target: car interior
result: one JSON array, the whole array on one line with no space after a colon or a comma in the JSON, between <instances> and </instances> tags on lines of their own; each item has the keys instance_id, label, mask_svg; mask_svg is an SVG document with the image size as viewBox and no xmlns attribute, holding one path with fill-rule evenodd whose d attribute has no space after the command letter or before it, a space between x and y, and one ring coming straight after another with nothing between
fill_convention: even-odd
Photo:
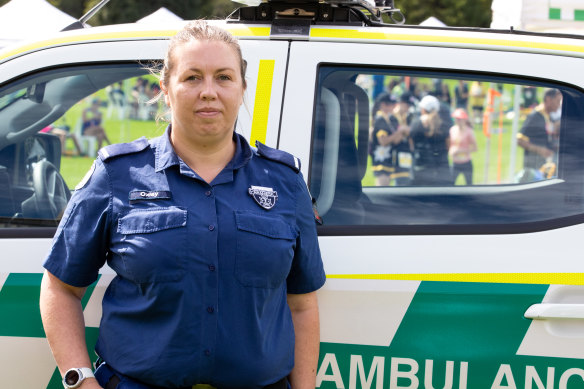
<instances>
[{"instance_id":1,"label":"car interior","mask_svg":"<svg viewBox=\"0 0 584 389\"><path fill-rule=\"evenodd\" d=\"M61 174L61 142L55 134L40 132L45 128L58 120L75 104L99 90L121 80L146 74L148 71L142 66L134 64L121 64L95 65L83 67L75 66L46 71L34 74L0 88L0 115L2 119L0 126L0 224L7 227L30 226L56 226L71 196L71 192Z\"/></svg>"}]
</instances>

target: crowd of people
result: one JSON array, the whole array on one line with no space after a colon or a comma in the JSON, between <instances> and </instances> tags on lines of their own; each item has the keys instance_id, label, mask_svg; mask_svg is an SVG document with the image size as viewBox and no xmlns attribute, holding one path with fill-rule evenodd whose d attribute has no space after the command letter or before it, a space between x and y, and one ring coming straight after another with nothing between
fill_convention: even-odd
<instances>
[{"instance_id":1,"label":"crowd of people","mask_svg":"<svg viewBox=\"0 0 584 389\"><path fill-rule=\"evenodd\" d=\"M163 103L155 99L161 92L158 82L149 82L148 78L139 77L126 81L132 83L130 93L125 92L130 86L125 87L123 82L117 82L105 88L105 98L98 94L94 94L82 102L84 106L79 123L79 129L75 128L74 123L69 124L64 116L56 122L40 131L56 135L60 138L63 155L78 155L83 156L92 155L104 145L111 144L105 128L104 118L116 118L120 120L130 119L135 120L154 120L163 108ZM96 150L89 150L82 144L81 137L95 137ZM75 150L67 149L67 143L70 139Z\"/></svg>"},{"instance_id":2,"label":"crowd of people","mask_svg":"<svg viewBox=\"0 0 584 389\"><path fill-rule=\"evenodd\" d=\"M422 84L414 77L393 78L385 84L382 76L374 76L372 89L374 100L371 115L370 142L369 149L376 186L447 186L459 183L473 184L473 155L478 149L474 126L482 124L487 98L486 88L481 82L460 80L456 82L451 95L451 86L439 78ZM524 167L539 170L557 154L561 92L556 89L544 89L542 104L538 103L536 88L524 87L523 106L532 111L523 122L516 143L526 151Z\"/></svg>"}]
</instances>

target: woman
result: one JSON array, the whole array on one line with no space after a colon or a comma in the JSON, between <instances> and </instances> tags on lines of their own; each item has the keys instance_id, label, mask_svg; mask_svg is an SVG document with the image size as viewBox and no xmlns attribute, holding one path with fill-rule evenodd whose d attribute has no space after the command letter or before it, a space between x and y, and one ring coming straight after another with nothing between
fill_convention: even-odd
<instances>
[{"instance_id":1,"label":"woman","mask_svg":"<svg viewBox=\"0 0 584 389\"><path fill-rule=\"evenodd\" d=\"M478 150L476 139L466 110L462 108L457 108L452 115L456 124L449 129L450 141L449 155L452 161L452 172L453 184L455 184L459 175L462 174L465 178L466 185L472 185L473 181L473 176L472 153Z\"/></svg>"},{"instance_id":2,"label":"woman","mask_svg":"<svg viewBox=\"0 0 584 389\"><path fill-rule=\"evenodd\" d=\"M86 136L96 136L98 143L98 149L102 149L101 148L104 141L108 144L112 144L111 143L103 127L102 122L102 114L99 109L100 107L100 103L99 99L95 98L91 101L91 105L84 110L82 116L82 134Z\"/></svg>"},{"instance_id":3,"label":"woman","mask_svg":"<svg viewBox=\"0 0 584 389\"><path fill-rule=\"evenodd\" d=\"M435 96L427 95L419 102L420 113L420 117L412 123L410 134L410 143L414 156L414 179L413 184L417 186L434 186L451 185L451 177L448 162L449 136L449 124L443 122L440 116L440 102Z\"/></svg>"},{"instance_id":4,"label":"woman","mask_svg":"<svg viewBox=\"0 0 584 389\"><path fill-rule=\"evenodd\" d=\"M294 156L259 144L257 153L233 130L245 90L245 65L238 42L224 30L198 21L190 23L171 40L159 83L173 118L165 134L158 138L105 147L72 198L55 237L53 247L45 263L46 270L41 289L41 313L47 337L60 370L71 388L79 381L78 369L91 366L84 339L84 326L80 300L87 286L97 278L98 269L106 262L116 273L103 298L103 313L96 350L101 362L94 376L84 380L82 388L181 388L207 384L217 388L286 388L288 379L293 388L314 388L319 344L318 309L315 292L325 281L310 198Z\"/></svg>"}]
</instances>

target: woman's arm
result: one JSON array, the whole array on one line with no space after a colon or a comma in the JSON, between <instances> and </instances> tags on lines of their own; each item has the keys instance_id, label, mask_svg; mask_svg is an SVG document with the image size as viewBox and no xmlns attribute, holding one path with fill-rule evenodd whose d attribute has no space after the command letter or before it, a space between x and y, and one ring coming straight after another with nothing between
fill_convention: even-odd
<instances>
[{"instance_id":1,"label":"woman's arm","mask_svg":"<svg viewBox=\"0 0 584 389\"><path fill-rule=\"evenodd\" d=\"M319 316L317 297L315 292L304 294L288 294L287 299L292 315L295 333L295 363L289 378L292 389L314 389L316 384L316 374L319 352L320 339Z\"/></svg>"},{"instance_id":2,"label":"woman's arm","mask_svg":"<svg viewBox=\"0 0 584 389\"><path fill-rule=\"evenodd\" d=\"M72 286L64 283L49 272L45 271L41 284L40 305L41 315L45 332L59 369L62 376L70 368L92 367L85 342L85 326L81 301L86 289ZM94 378L90 378L82 382L80 389L101 388Z\"/></svg>"}]
</instances>

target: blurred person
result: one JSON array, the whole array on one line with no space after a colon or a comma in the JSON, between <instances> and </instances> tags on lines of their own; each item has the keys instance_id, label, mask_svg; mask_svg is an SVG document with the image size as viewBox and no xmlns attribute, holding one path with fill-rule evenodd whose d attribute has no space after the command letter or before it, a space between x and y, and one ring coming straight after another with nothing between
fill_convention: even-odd
<instances>
[{"instance_id":1,"label":"blurred person","mask_svg":"<svg viewBox=\"0 0 584 389\"><path fill-rule=\"evenodd\" d=\"M396 119L398 124L397 129L403 134L402 141L396 144L392 150L392 157L395 167L392 177L397 186L403 186L411 184L412 154L410 148L409 140L411 125L416 116L414 109L416 99L411 93L405 92L400 96L397 104L392 113Z\"/></svg>"},{"instance_id":2,"label":"blurred person","mask_svg":"<svg viewBox=\"0 0 584 389\"><path fill-rule=\"evenodd\" d=\"M486 96L485 92L480 82L478 81L472 81L469 94L469 103L472 110L472 119L474 123L478 124L482 123L484 107Z\"/></svg>"},{"instance_id":3,"label":"blurred person","mask_svg":"<svg viewBox=\"0 0 584 389\"><path fill-rule=\"evenodd\" d=\"M93 98L90 106L83 110L82 119L82 127L81 131L82 135L97 137L98 146L97 144L98 150L102 148L103 141L110 145L111 143L104 129L102 122L103 117L100 110L101 104L100 100L97 98Z\"/></svg>"},{"instance_id":4,"label":"blurred person","mask_svg":"<svg viewBox=\"0 0 584 389\"><path fill-rule=\"evenodd\" d=\"M428 95L423 97L419 104L420 116L412 123L410 133L410 146L414 156L413 161L414 170L413 185L418 186L444 186L451 185L451 178L448 160L449 138L449 131L450 125L443 122L440 115L440 101L434 96Z\"/></svg>"},{"instance_id":5,"label":"blurred person","mask_svg":"<svg viewBox=\"0 0 584 389\"><path fill-rule=\"evenodd\" d=\"M524 168L530 168L538 170L547 162L552 162L557 154L559 143L559 120L554 121L551 117L558 116L557 112L561 109L562 95L558 89L553 88L549 88L544 90L543 102L536 106L523 123L517 138L518 145L524 149Z\"/></svg>"},{"instance_id":6,"label":"blurred person","mask_svg":"<svg viewBox=\"0 0 584 389\"><path fill-rule=\"evenodd\" d=\"M457 108L452 115L456 123L449 129L450 142L449 153L452 163L452 174L453 184L455 184L460 173L464 176L466 185L472 185L473 181L473 171L472 158L471 154L477 150L477 144L473 129L466 111L462 108Z\"/></svg>"},{"instance_id":7,"label":"blurred person","mask_svg":"<svg viewBox=\"0 0 584 389\"><path fill-rule=\"evenodd\" d=\"M377 186L389 186L391 182L391 177L395 170L395 163L393 159L393 148L402 141L407 136L404 129L398 130L399 122L392 114L397 103L396 99L388 93L383 93L378 96L373 106L372 112L373 124L370 143L370 154L372 158L372 167L375 180Z\"/></svg>"},{"instance_id":8,"label":"blurred person","mask_svg":"<svg viewBox=\"0 0 584 389\"><path fill-rule=\"evenodd\" d=\"M467 82L463 80L459 80L458 84L456 85L454 90L455 96L455 108L461 108L465 110L468 108L469 90Z\"/></svg>"}]
</instances>

